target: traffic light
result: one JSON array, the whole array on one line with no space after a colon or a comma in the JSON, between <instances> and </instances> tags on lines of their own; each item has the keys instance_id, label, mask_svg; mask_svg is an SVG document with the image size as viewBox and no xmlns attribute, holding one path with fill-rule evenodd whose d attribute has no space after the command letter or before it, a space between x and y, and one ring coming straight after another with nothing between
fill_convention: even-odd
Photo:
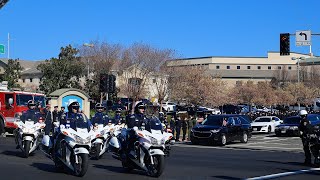
<instances>
[{"instance_id":1,"label":"traffic light","mask_svg":"<svg viewBox=\"0 0 320 180\"><path fill-rule=\"evenodd\" d=\"M290 55L290 34L288 33L281 33L280 36L280 56L289 55Z\"/></svg>"},{"instance_id":2,"label":"traffic light","mask_svg":"<svg viewBox=\"0 0 320 180\"><path fill-rule=\"evenodd\" d=\"M108 93L114 93L116 90L116 85L115 80L116 82L116 76L112 75L109 75Z\"/></svg>"},{"instance_id":3,"label":"traffic light","mask_svg":"<svg viewBox=\"0 0 320 180\"><path fill-rule=\"evenodd\" d=\"M109 81L108 76L107 74L100 74L100 81L99 88L100 92L107 92L108 90L108 79Z\"/></svg>"}]
</instances>

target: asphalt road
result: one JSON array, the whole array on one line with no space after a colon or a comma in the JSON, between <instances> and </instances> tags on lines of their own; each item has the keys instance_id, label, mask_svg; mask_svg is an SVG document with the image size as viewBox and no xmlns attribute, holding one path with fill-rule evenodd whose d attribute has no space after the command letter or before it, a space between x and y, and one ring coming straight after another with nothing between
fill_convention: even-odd
<instances>
[{"instance_id":1,"label":"asphalt road","mask_svg":"<svg viewBox=\"0 0 320 180\"><path fill-rule=\"evenodd\" d=\"M223 179L228 180L254 178L263 179L261 176L272 175L271 178L282 177L279 179L319 179L320 169L314 169L302 165L304 157L301 152L293 150L275 150L263 149L257 150L254 148L245 148L230 147L240 145L236 143L224 147L201 146L195 146L184 143L173 146L171 157L167 158L165 170L160 179ZM27 159L21 157L21 151L15 149L14 139L12 137L0 138L0 180L33 180L38 179L49 180L80 179L66 173L59 173L55 172L54 165L52 161L44 156L41 151L38 151ZM128 173L124 172L119 161L112 158L110 154L105 154L101 160L91 160L87 174L82 179L95 179L99 180L112 179L155 179L150 178L140 171L135 171ZM256 136L262 140L267 136ZM259 142L261 141L252 139L251 143ZM295 138L292 141L299 143Z\"/></svg>"}]
</instances>

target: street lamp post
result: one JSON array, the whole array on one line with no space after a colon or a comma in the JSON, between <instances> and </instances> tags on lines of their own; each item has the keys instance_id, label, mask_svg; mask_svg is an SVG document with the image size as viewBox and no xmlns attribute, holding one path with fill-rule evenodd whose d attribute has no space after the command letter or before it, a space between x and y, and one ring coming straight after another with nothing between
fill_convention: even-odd
<instances>
[{"instance_id":1,"label":"street lamp post","mask_svg":"<svg viewBox=\"0 0 320 180\"><path fill-rule=\"evenodd\" d=\"M305 57L301 57L297 58L296 57L292 57L292 60L297 60L297 76L298 86L300 83L300 60L305 60ZM300 109L300 100L298 102L298 109L300 112L301 107ZM298 95L300 91L300 90L299 88L298 91ZM297 98L299 99L301 98Z\"/></svg>"},{"instance_id":2,"label":"street lamp post","mask_svg":"<svg viewBox=\"0 0 320 180\"><path fill-rule=\"evenodd\" d=\"M90 69L89 62L89 58L87 56L87 77L89 81ZM95 47L94 46L93 44L85 43L84 42L83 46L91 48ZM90 92L90 88L88 88L88 96Z\"/></svg>"}]
</instances>

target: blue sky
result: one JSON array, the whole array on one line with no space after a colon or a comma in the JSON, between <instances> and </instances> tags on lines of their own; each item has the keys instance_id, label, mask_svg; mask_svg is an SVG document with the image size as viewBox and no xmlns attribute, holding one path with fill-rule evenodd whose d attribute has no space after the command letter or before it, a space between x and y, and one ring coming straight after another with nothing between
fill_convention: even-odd
<instances>
[{"instance_id":1,"label":"blue sky","mask_svg":"<svg viewBox=\"0 0 320 180\"><path fill-rule=\"evenodd\" d=\"M311 30L315 33L320 33L320 17L319 13L320 1L316 0L112 0L53 0L49 1L41 0L10 0L7 5L0 9L0 44L7 44L7 36L9 32L11 37L10 46L10 58L17 58L29 60L42 60L57 56L61 47L70 44L77 47L86 42L97 40L123 44L127 46L135 42L144 42L158 48L170 48L176 50L179 57L226 56L267 56L267 51L279 51L279 33L284 32L295 33L296 30ZM305 53L309 53L309 47L295 47L295 36L291 36L291 51ZM320 36L312 36L313 53L320 54ZM0 54L0 58L6 58L6 54Z\"/></svg>"}]
</instances>

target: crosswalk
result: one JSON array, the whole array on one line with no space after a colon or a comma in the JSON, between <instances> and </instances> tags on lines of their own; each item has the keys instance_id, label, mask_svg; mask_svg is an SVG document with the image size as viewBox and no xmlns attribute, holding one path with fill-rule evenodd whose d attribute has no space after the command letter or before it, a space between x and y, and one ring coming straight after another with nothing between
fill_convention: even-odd
<instances>
[{"instance_id":1,"label":"crosswalk","mask_svg":"<svg viewBox=\"0 0 320 180\"><path fill-rule=\"evenodd\" d=\"M217 146L208 146L196 145L192 145L191 142L178 142L177 141L176 146L184 147L203 148L228 149L249 150L270 151L271 151L294 152L299 153L303 152L303 149L301 141L299 137L275 137L274 135L270 135L258 134L259 135L254 135L249 139L248 143L244 143L236 142L230 143L223 147Z\"/></svg>"}]
</instances>

